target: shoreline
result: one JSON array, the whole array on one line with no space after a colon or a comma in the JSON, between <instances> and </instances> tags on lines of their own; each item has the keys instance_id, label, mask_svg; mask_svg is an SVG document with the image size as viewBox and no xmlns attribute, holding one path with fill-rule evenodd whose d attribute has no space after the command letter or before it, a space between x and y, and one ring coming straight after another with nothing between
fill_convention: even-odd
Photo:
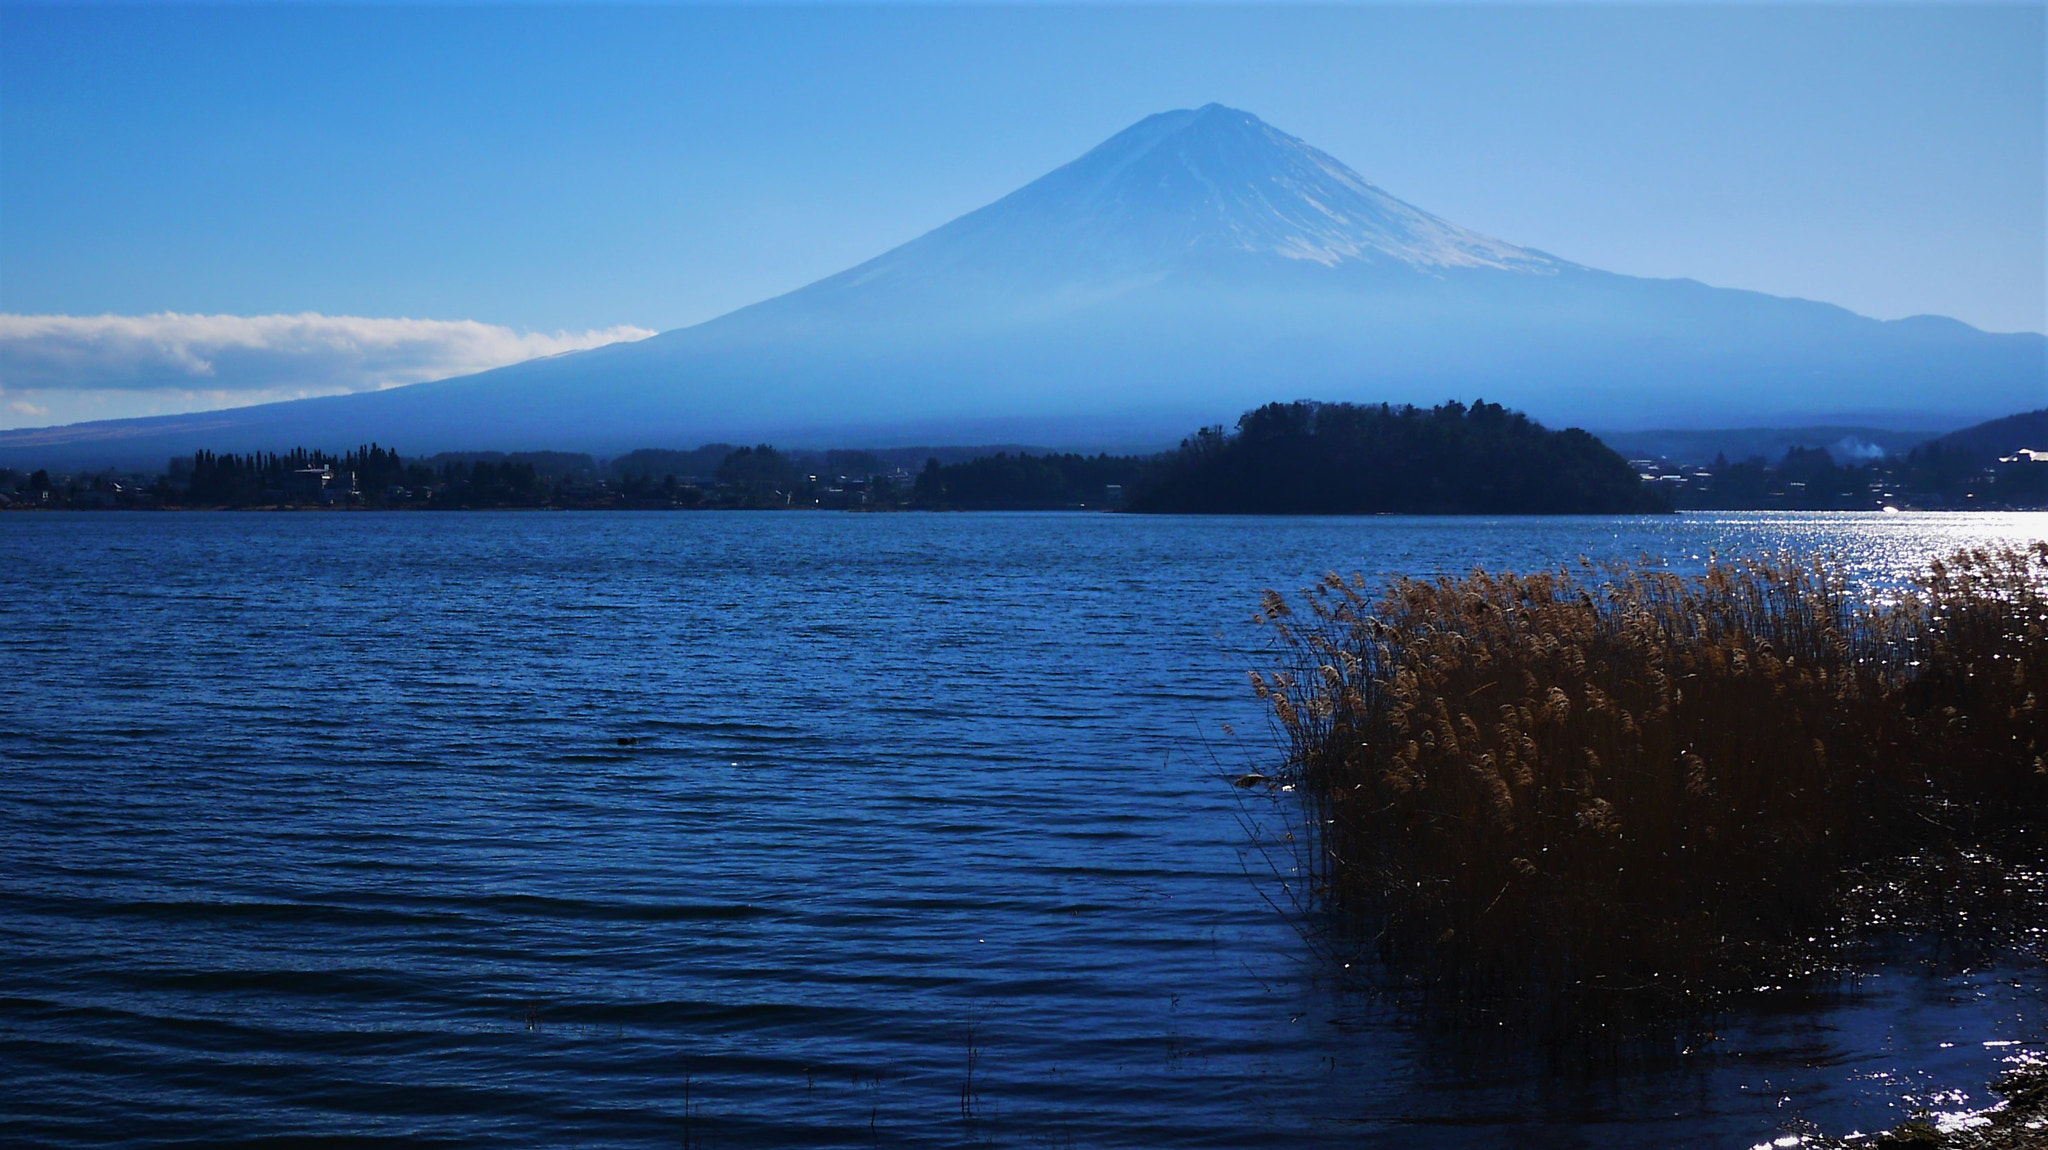
<instances>
[{"instance_id":1,"label":"shoreline","mask_svg":"<svg viewBox=\"0 0 2048 1150\"><path fill-rule=\"evenodd\" d=\"M1151 512L1087 505L959 507L909 506L680 505L607 505L401 506L264 504L243 506L64 506L0 505L0 514L211 513L362 513L578 512L589 513L648 512L678 513L785 512L975 514L1070 513L1127 515L1148 518L1190 517L1245 520L1314 518L1327 520L1461 518L1532 519L1561 518L1614 519L1661 518L1690 515L1809 515L1883 517L1895 515L1957 517L2048 513L2048 506L1997 506L1861 509L1818 509L1734 507L1690 507L1654 512L1379 511L1351 513L1287 512Z\"/></svg>"}]
</instances>

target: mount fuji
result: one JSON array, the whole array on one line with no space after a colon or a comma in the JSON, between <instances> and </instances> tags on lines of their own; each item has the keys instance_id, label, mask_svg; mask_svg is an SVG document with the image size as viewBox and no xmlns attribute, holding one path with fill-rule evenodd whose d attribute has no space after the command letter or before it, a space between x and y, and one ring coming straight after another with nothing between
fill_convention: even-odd
<instances>
[{"instance_id":1,"label":"mount fuji","mask_svg":"<svg viewBox=\"0 0 2048 1150\"><path fill-rule=\"evenodd\" d=\"M1606 272L1468 230L1394 198L1327 154L1245 112L1217 105L1153 115L1018 191L852 269L710 321L645 339L392 390L187 415L0 433L0 459L152 459L193 450L402 442L409 452L467 448L613 450L761 439L802 446L1008 441L1076 446L1157 445L1271 399L1421 402L1486 397L1551 423L1620 428L1839 423L1952 426L2041 406L2048 397L2048 337L1990 333L1937 316L1881 322L1824 303Z\"/></svg>"}]
</instances>

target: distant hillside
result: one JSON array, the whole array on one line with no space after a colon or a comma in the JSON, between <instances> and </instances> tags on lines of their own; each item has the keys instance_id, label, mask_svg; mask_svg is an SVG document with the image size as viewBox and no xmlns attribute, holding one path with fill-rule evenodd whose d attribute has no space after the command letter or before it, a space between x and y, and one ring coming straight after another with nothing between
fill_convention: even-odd
<instances>
[{"instance_id":1,"label":"distant hillside","mask_svg":"<svg viewBox=\"0 0 2048 1150\"><path fill-rule=\"evenodd\" d=\"M1899 430L1862 426L1759 427L1702 430L1664 429L1637 431L1596 431L1596 436L1626 458L1663 460L1676 464L1708 466L1719 457L1736 462L1758 458L1775 461L1794 449L1825 449L1837 462L1850 463L1887 456L1901 456L1943 429L1939 423L1916 430Z\"/></svg>"},{"instance_id":2,"label":"distant hillside","mask_svg":"<svg viewBox=\"0 0 2048 1150\"><path fill-rule=\"evenodd\" d=\"M1241 417L1234 431L1207 428L1162 461L1131 499L1132 510L1156 512L1279 514L1618 514L1669 510L1662 494L1649 488L1621 456L1581 429L1553 430L1498 405L1449 403L1432 408L1298 402L1266 405Z\"/></svg>"},{"instance_id":3,"label":"distant hillside","mask_svg":"<svg viewBox=\"0 0 2048 1150\"><path fill-rule=\"evenodd\" d=\"M1970 426L1930 441L1925 447L1960 456L1963 460L1978 466L1988 466L2001 457L2012 456L2018 449L2048 450L2048 408L2042 408Z\"/></svg>"},{"instance_id":4,"label":"distant hillside","mask_svg":"<svg viewBox=\"0 0 2048 1150\"><path fill-rule=\"evenodd\" d=\"M1840 443L1790 446L1774 457L1755 452L1702 464L1692 461L1650 465L1647 473L1684 510L1874 510L1887 507L1915 510L1940 509L2036 510L2048 507L2048 464L2017 457L2022 447L2048 451L2047 409L1982 423L1921 442L1907 451L1873 455L1864 450L1846 450Z\"/></svg>"}]
</instances>

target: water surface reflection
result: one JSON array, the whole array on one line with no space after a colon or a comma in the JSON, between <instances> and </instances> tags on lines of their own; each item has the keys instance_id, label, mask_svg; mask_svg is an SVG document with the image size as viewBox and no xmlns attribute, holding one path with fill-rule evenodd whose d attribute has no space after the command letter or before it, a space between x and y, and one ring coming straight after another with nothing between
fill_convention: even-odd
<instances>
[{"instance_id":1,"label":"water surface reflection","mask_svg":"<svg viewBox=\"0 0 2048 1150\"><path fill-rule=\"evenodd\" d=\"M14 576L0 606L0 980L0 1110L12 1130L39 1141L243 1141L271 1135L471 1144L1000 1145L1749 1146L1800 1115L1837 1130L1895 1121L1894 1101L1983 1094L1999 1059L2042 1038L2041 996L2031 976L1883 971L1847 999L1758 1013L1694 1055L1590 1072L1419 1031L1336 990L1266 900L1224 771L1271 752L1243 674L1266 657L1249 619L1262 589L1304 586L1326 570L1420 573L1654 554L1688 565L1712 553L1782 548L1839 553L1876 587L1961 544L2048 536L2048 517L1756 515L1534 520L1241 520L1072 515L515 515L20 515L0 517L0 560Z\"/></svg>"}]
</instances>

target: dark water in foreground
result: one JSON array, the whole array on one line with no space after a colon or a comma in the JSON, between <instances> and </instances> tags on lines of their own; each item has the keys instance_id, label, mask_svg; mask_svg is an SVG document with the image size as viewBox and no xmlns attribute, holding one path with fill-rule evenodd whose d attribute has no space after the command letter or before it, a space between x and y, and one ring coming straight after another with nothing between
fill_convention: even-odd
<instances>
[{"instance_id":1,"label":"dark water in foreground","mask_svg":"<svg viewBox=\"0 0 2048 1150\"><path fill-rule=\"evenodd\" d=\"M1895 1122L1900 1098L1948 1109L1980 1104L2001 1059L2048 1044L2048 1001L2033 970L1950 976L1902 968L1865 981L1854 997L1737 1018L1704 1050L1621 1071L1566 1070L1420 1031L1333 990L1282 917L1218 771L1270 752L1243 676L1263 652L1249 619L1263 587L1297 588L1327 569L1418 572L1784 546L1840 553L1880 580L1962 543L2048 536L2048 517L1701 516L1639 520L1196 520L1098 516L514 515L0 515L0 1142L224 1143L267 1138L485 1145L1751 1146L1801 1116L1838 1131Z\"/></svg>"}]
</instances>

